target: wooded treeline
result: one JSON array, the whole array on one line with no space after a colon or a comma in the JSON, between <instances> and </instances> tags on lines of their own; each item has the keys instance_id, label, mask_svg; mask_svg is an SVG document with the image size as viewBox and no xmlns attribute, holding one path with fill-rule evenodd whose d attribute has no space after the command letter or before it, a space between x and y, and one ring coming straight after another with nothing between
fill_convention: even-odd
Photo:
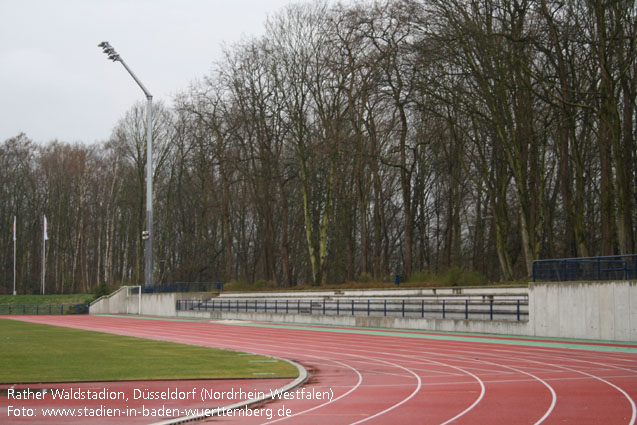
<instances>
[{"instance_id":1,"label":"wooded treeline","mask_svg":"<svg viewBox=\"0 0 637 425\"><path fill-rule=\"evenodd\" d=\"M633 0L552 1L548 0L405 0L328 6L320 3L288 7L268 20L266 34L230 47L212 71L176 97L173 105L156 104L153 113L156 281L262 280L282 286L331 283L426 271L439 272L454 267L478 271L493 280L523 279L530 274L533 259L635 253L637 146L635 135L637 80L637 14ZM40 146L22 134L1 143L0 232L1 291L11 292L13 251L11 232L14 214L18 217L17 267L19 292L39 290L43 213L48 217L47 291L89 291L98 283L114 284L143 281L143 251L141 233L144 228L145 110L141 103L132 107L115 127L111 139L97 146L56 142Z\"/></svg>"}]
</instances>

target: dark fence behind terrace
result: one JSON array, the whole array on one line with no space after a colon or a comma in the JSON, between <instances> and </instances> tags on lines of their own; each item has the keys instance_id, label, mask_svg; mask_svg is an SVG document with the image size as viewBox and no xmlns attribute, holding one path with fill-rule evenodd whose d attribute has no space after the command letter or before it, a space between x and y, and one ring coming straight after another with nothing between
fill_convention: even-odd
<instances>
[{"instance_id":1,"label":"dark fence behind terrace","mask_svg":"<svg viewBox=\"0 0 637 425\"><path fill-rule=\"evenodd\" d=\"M533 281L574 281L597 280L632 280L637 279L637 255L622 255L618 256L590 257L557 259L537 260L533 262Z\"/></svg>"},{"instance_id":2,"label":"dark fence behind terrace","mask_svg":"<svg viewBox=\"0 0 637 425\"><path fill-rule=\"evenodd\" d=\"M0 304L0 315L52 315L75 314L88 314L89 310L89 304Z\"/></svg>"}]
</instances>

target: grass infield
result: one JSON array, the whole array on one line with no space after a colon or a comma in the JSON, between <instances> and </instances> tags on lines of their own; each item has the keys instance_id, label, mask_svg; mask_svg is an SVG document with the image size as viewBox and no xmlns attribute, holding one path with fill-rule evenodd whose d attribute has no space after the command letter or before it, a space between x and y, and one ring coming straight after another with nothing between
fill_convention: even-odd
<instances>
[{"instance_id":1,"label":"grass infield","mask_svg":"<svg viewBox=\"0 0 637 425\"><path fill-rule=\"evenodd\" d=\"M9 384L22 383L101 381L166 379L263 378L298 377L298 370L287 362L266 357L224 350L101 333L54 326L0 319L0 382Z\"/></svg>"}]
</instances>

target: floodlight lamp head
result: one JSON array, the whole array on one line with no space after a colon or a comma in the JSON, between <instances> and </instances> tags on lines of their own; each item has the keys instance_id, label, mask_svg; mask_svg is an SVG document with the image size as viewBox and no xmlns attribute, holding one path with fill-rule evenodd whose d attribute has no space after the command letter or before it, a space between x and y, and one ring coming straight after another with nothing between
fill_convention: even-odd
<instances>
[{"instance_id":1,"label":"floodlight lamp head","mask_svg":"<svg viewBox=\"0 0 637 425\"><path fill-rule=\"evenodd\" d=\"M100 42L97 46L103 49L103 53L107 54L108 59L114 61L112 62L120 61L120 59L119 55L115 50L107 41Z\"/></svg>"}]
</instances>

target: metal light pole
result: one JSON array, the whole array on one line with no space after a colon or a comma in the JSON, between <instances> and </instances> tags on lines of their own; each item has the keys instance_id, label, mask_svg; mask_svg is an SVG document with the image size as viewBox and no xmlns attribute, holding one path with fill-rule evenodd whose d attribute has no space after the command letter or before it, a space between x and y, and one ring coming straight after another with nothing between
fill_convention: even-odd
<instances>
[{"instance_id":1,"label":"metal light pole","mask_svg":"<svg viewBox=\"0 0 637 425\"><path fill-rule=\"evenodd\" d=\"M145 242L145 286L153 286L153 204L152 181L152 96L149 92L127 65L121 57L106 40L97 45L102 48L104 53L108 55L108 58L114 62L120 62L143 91L147 99L147 163L146 186L146 222L147 230L142 232L142 238Z\"/></svg>"}]
</instances>

